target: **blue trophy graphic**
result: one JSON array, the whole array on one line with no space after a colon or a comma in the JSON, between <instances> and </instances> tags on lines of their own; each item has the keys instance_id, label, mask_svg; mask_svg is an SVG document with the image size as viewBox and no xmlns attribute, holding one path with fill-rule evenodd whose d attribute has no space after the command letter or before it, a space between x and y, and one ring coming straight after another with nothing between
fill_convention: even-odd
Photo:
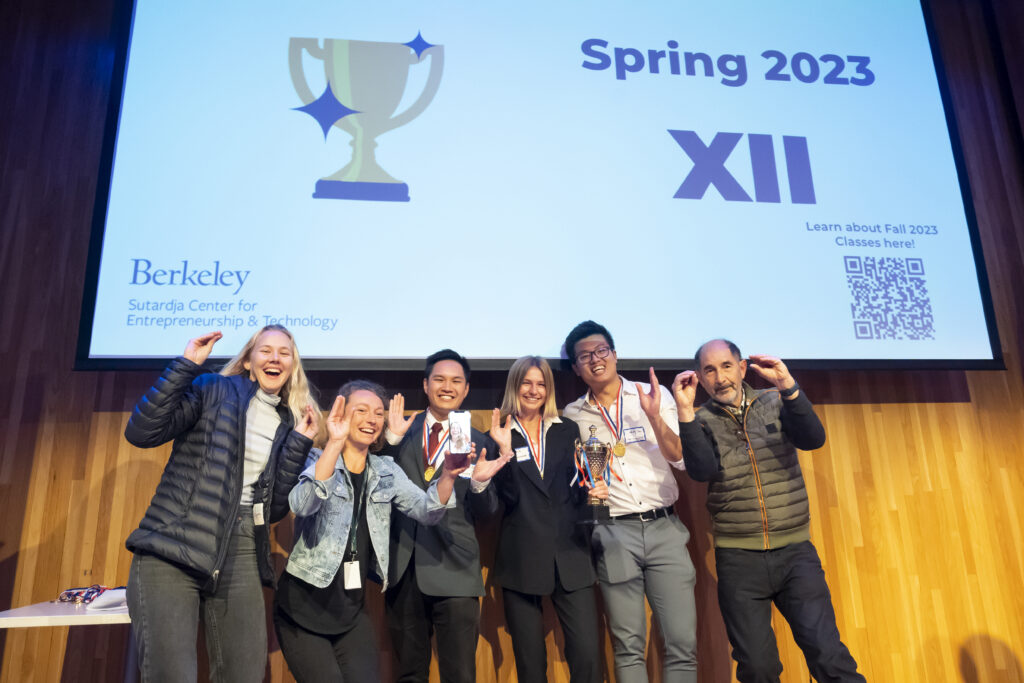
<instances>
[{"instance_id":1,"label":"blue trophy graphic","mask_svg":"<svg viewBox=\"0 0 1024 683\"><path fill-rule=\"evenodd\" d=\"M394 178L378 165L375 156L376 138L386 132L410 122L424 111L437 93L443 69L443 46L429 44L419 35L408 43L375 42L340 39L325 39L321 42L315 38L291 38L289 44L289 64L292 83L304 106L295 108L312 116L322 128L325 138L332 127L336 127L351 135L352 158L350 162L338 171L317 181L313 197L320 198L383 201L409 201L408 185ZM405 93L410 68L427 57L431 60L424 90L409 107L396 115L396 111ZM327 86L322 95L316 97L308 84L303 66L303 50L324 63Z\"/></svg>"}]
</instances>

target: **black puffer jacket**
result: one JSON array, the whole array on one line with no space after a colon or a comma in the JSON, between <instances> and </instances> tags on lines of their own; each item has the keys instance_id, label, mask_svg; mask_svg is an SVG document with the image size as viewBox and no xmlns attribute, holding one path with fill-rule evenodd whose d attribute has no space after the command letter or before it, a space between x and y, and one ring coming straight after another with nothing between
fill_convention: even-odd
<instances>
[{"instance_id":1,"label":"black puffer jacket","mask_svg":"<svg viewBox=\"0 0 1024 683\"><path fill-rule=\"evenodd\" d=\"M174 439L171 455L150 505L139 526L125 541L129 551L149 553L191 570L208 579L203 589L211 593L215 589L240 501L244 464L245 419L249 404L259 386L245 376L223 376L210 373L181 356L171 362L154 385L137 404L124 432L128 441L137 447L155 447ZM288 511L287 495L296 482L313 441L293 430L293 419L287 407L278 405L281 423L276 433L267 466L256 485L253 503L263 503L268 523L280 520ZM271 563L268 524L256 526L257 559L262 582L274 586L275 576Z\"/></svg>"}]
</instances>

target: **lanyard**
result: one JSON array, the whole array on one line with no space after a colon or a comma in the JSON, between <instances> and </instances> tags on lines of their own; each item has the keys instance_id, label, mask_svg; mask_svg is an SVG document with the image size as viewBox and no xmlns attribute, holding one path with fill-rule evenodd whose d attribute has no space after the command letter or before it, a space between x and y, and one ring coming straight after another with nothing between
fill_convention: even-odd
<instances>
[{"instance_id":1,"label":"lanyard","mask_svg":"<svg viewBox=\"0 0 1024 683\"><path fill-rule=\"evenodd\" d=\"M539 471L542 479L544 474L545 453L546 447L544 434L545 430L544 420L541 418L538 430L538 444L534 445L533 441L525 427L514 415L512 418L516 425L526 438L528 450Z\"/></svg>"},{"instance_id":2,"label":"lanyard","mask_svg":"<svg viewBox=\"0 0 1024 683\"><path fill-rule=\"evenodd\" d=\"M357 545L358 535L358 529L362 511L365 506L369 481L369 467L367 463L362 475L363 479L360 496L354 509L350 529L351 538L347 554L349 561L356 561L358 553ZM352 473L349 473L350 484L352 481Z\"/></svg>"}]
</instances>

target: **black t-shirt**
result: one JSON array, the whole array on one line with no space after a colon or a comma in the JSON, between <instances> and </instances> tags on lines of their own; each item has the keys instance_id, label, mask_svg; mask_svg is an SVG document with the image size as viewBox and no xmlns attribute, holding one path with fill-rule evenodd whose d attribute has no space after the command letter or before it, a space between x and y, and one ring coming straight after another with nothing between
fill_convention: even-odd
<instances>
[{"instance_id":1,"label":"black t-shirt","mask_svg":"<svg viewBox=\"0 0 1024 683\"><path fill-rule=\"evenodd\" d=\"M370 569L376 565L366 521L366 494L365 490L366 469L362 474L347 473L353 485L354 517L344 549L343 561L331 583L323 588L318 588L286 572L281 576L276 597L278 607L300 626L312 632L327 635L335 635L344 633L351 629L357 617L364 607L364 590ZM344 588L344 564L353 560L353 536L355 543L355 559L358 563L362 587L350 590Z\"/></svg>"}]
</instances>

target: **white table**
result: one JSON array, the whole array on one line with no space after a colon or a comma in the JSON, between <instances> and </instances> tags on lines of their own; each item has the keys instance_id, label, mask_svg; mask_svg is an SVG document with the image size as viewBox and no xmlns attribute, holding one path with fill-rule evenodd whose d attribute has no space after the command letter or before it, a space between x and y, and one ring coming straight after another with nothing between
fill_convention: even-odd
<instances>
[{"instance_id":1,"label":"white table","mask_svg":"<svg viewBox=\"0 0 1024 683\"><path fill-rule=\"evenodd\" d=\"M127 607L108 610L89 610L86 605L54 602L44 602L0 612L0 628L36 627L47 626L66 626L131 623Z\"/></svg>"},{"instance_id":2,"label":"white table","mask_svg":"<svg viewBox=\"0 0 1024 683\"><path fill-rule=\"evenodd\" d=\"M0 612L0 628L76 626L122 624L131 623L127 607L107 610L90 610L84 605L71 603L44 602ZM130 635L125 654L123 679L125 683L134 683L138 676L137 654L134 641Z\"/></svg>"}]
</instances>

